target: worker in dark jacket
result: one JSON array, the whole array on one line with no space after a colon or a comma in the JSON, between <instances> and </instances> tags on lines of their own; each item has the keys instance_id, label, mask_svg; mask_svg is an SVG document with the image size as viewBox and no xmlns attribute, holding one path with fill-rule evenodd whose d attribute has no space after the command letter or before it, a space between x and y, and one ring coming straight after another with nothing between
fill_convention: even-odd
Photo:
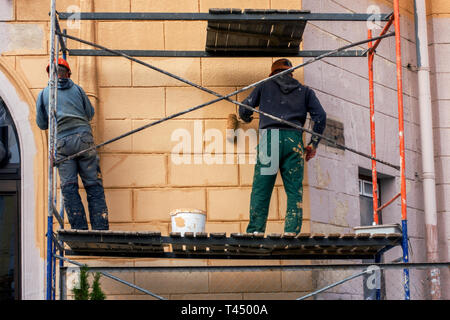
<instances>
[{"instance_id":1,"label":"worker in dark jacket","mask_svg":"<svg viewBox=\"0 0 450 320\"><path fill-rule=\"evenodd\" d=\"M259 123L260 139L257 149L257 154L250 205L250 220L247 229L247 233L264 233L265 231L271 196L278 171L280 171L287 197L287 206L284 233L299 233L302 225L303 180L304 160L308 161L315 156L317 147L320 140L319 136L313 135L306 149L304 146L301 131L292 127L265 116L261 114ZM300 126L304 126L308 112L314 124L313 129L315 133L322 134L326 125L326 114L313 90L303 85L294 78L291 72L265 82L256 87L242 103L254 107L259 107L262 111ZM273 63L270 76L293 67L289 59L279 59ZM239 117L246 122L251 122L253 112L241 106L239 110Z\"/></svg>"},{"instance_id":2,"label":"worker in dark jacket","mask_svg":"<svg viewBox=\"0 0 450 320\"><path fill-rule=\"evenodd\" d=\"M58 165L62 193L64 200L64 205L72 229L88 230L88 226L85 211L78 190L78 175L80 176L86 191L89 210L89 216L92 229L99 230L109 230L108 213L97 153L94 149L71 160L64 161ZM60 58L57 65L58 82L56 113L57 130L56 137L56 161L61 160L66 157L93 146L94 142L90 122L94 115L94 110L84 90L73 82L70 78L71 72L69 65L64 59ZM36 122L40 129L44 130L48 129L49 88L48 86L39 93L36 106ZM49 72L49 66L46 71Z\"/></svg>"}]
</instances>

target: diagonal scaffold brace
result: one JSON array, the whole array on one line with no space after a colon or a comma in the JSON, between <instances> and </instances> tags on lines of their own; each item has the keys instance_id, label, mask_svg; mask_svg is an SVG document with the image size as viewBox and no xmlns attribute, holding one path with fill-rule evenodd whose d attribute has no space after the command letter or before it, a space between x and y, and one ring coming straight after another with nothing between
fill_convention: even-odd
<instances>
[{"instance_id":1,"label":"diagonal scaffold brace","mask_svg":"<svg viewBox=\"0 0 450 320\"><path fill-rule=\"evenodd\" d=\"M166 71L117 50L113 50L97 44L66 34L56 31L58 36L67 38L109 52L114 55L123 57L180 81L217 97L219 98L210 101L165 117L135 129L69 156L55 162L55 165L75 158L85 153L119 140L133 134L158 124L199 109L220 101L225 100L232 103L297 129L319 137L329 142L335 147L352 152L361 156L393 168L399 170L399 166L376 158L372 156L338 143L333 139L317 133L289 121L277 117L237 101L231 99L231 97L245 91L255 87L263 83L323 59L350 48L364 44L376 40L395 36L395 31L381 36L352 43L330 51L316 57L296 66L256 82L226 95L222 95L209 89Z\"/></svg>"}]
</instances>

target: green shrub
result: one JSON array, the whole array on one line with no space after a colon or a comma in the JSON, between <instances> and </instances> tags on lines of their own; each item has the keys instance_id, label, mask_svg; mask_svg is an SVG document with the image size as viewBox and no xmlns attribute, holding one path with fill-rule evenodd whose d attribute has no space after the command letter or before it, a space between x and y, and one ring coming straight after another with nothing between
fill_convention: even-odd
<instances>
[{"instance_id":1,"label":"green shrub","mask_svg":"<svg viewBox=\"0 0 450 320\"><path fill-rule=\"evenodd\" d=\"M88 273L88 268L85 264L80 268L80 272L78 286L73 288L72 292L73 292L75 301L76 300L88 300L89 296L89 289L88 276L87 271Z\"/></svg>"},{"instance_id":2,"label":"green shrub","mask_svg":"<svg viewBox=\"0 0 450 320\"><path fill-rule=\"evenodd\" d=\"M90 300L105 300L106 298L106 297L100 286L100 282L99 282L101 275L101 274L97 272L94 276L94 281L92 285L92 290L89 296L90 298Z\"/></svg>"},{"instance_id":3,"label":"green shrub","mask_svg":"<svg viewBox=\"0 0 450 320\"><path fill-rule=\"evenodd\" d=\"M101 276L98 272L94 274L94 280L92 285L91 292L89 292L88 270L88 266L84 265L80 268L80 272L78 286L72 289L73 294L75 300L105 300L106 296L102 290L99 281Z\"/></svg>"}]
</instances>

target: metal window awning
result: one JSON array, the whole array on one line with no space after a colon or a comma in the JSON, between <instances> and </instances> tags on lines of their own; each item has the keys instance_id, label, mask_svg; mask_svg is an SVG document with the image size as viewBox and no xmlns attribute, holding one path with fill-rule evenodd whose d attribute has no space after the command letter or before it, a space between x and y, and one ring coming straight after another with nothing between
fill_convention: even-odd
<instances>
[{"instance_id":1,"label":"metal window awning","mask_svg":"<svg viewBox=\"0 0 450 320\"><path fill-rule=\"evenodd\" d=\"M71 13L61 12L58 17L62 20L72 19L89 20L111 20L115 21L122 20L157 20L207 21L207 31L205 51L142 50L119 50L129 56L144 57L277 57L316 57L328 52L324 50L300 50L300 44L308 21L365 21L376 18L382 21L387 21L391 15L387 14L372 15L363 14L329 13L325 14L299 10L245 9L210 9L209 13L139 13L135 12L125 13L111 13L93 12ZM103 50L81 49L68 49L69 55L76 56L114 56L114 53ZM330 57L363 57L367 56L366 50L349 50L336 53Z\"/></svg>"},{"instance_id":2,"label":"metal window awning","mask_svg":"<svg viewBox=\"0 0 450 320\"><path fill-rule=\"evenodd\" d=\"M168 236L162 236L160 232L103 231L91 230L63 230L58 230L57 238L69 248L65 251L65 255L86 256L137 257L223 259L347 259L374 259L376 255L384 252L400 244L403 235L396 233L388 233L372 234L368 233L354 234L310 234L304 233L296 236L292 234L277 234L261 235L233 233L228 237L225 233L186 233L182 236L178 233L172 233Z\"/></svg>"}]
</instances>

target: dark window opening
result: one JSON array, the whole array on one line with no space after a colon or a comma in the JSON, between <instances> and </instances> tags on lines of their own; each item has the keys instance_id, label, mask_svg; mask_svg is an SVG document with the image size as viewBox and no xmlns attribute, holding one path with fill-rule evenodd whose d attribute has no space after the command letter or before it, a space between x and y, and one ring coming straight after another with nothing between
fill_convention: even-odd
<instances>
[{"instance_id":1,"label":"dark window opening","mask_svg":"<svg viewBox=\"0 0 450 320\"><path fill-rule=\"evenodd\" d=\"M373 187L372 178L364 175L360 174L358 179L359 187L360 209L360 226L368 226L373 224ZM378 207L380 207L381 201L381 184L379 178L377 181L377 189L378 203ZM382 224L382 216L381 212L378 212L379 224Z\"/></svg>"},{"instance_id":2,"label":"dark window opening","mask_svg":"<svg viewBox=\"0 0 450 320\"><path fill-rule=\"evenodd\" d=\"M10 114L4 101L0 97L0 300L21 299L20 249L20 189L21 184L20 159L20 150L16 128Z\"/></svg>"}]
</instances>

